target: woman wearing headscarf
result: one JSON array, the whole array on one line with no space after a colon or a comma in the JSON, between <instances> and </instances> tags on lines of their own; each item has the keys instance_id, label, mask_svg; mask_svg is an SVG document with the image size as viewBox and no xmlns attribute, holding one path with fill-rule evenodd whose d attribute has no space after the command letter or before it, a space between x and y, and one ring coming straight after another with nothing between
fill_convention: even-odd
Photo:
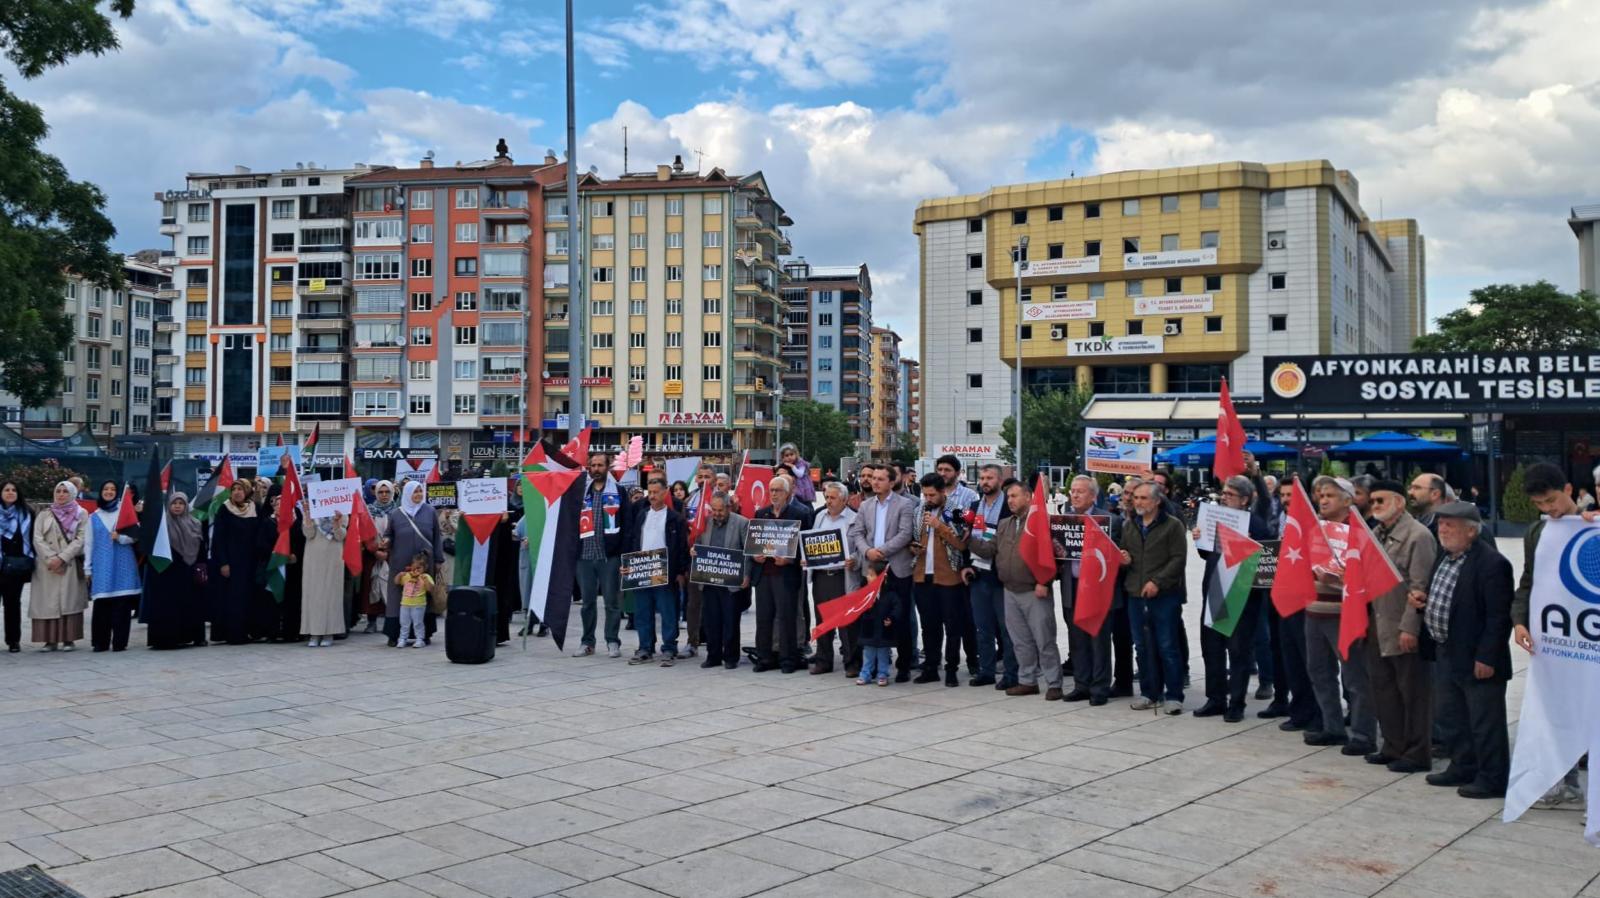
<instances>
[{"instance_id":1,"label":"woman wearing headscarf","mask_svg":"<svg viewBox=\"0 0 1600 898\"><path fill-rule=\"evenodd\" d=\"M490 538L495 548L490 560L493 572L492 583L497 593L497 645L505 645L511 638L510 623L514 614L522 607L520 595L520 580L518 564L521 540L517 527L523 516L523 508L519 497L508 503L508 511L502 515Z\"/></svg>"},{"instance_id":2,"label":"woman wearing headscarf","mask_svg":"<svg viewBox=\"0 0 1600 898\"><path fill-rule=\"evenodd\" d=\"M53 489L53 503L35 522L32 538L37 562L31 589L29 606L33 641L43 643L42 651L73 650L75 641L83 637L83 616L87 601L87 592L80 564L86 538L88 514L77 501L78 490L70 481L61 481Z\"/></svg>"},{"instance_id":3,"label":"woman wearing headscarf","mask_svg":"<svg viewBox=\"0 0 1600 898\"><path fill-rule=\"evenodd\" d=\"M121 503L116 482L108 480L101 484L97 497L97 510L90 515L84 554L84 573L89 585L89 596L95 607L90 630L93 652L124 651L128 643L132 620L142 588L134 549L135 539L118 532L116 528ZM128 501L137 502L137 497L130 494Z\"/></svg>"},{"instance_id":4,"label":"woman wearing headscarf","mask_svg":"<svg viewBox=\"0 0 1600 898\"><path fill-rule=\"evenodd\" d=\"M398 511L390 514L389 557L393 559L411 559L420 553L427 557L426 570L435 576L436 583L443 556L442 531L439 527L434 508L426 504L423 484L416 480L405 481ZM391 647L397 644L400 630L399 621L401 586L397 579L391 579L385 610L385 634ZM425 633L430 639L435 627L435 615L429 611L425 616Z\"/></svg>"},{"instance_id":5,"label":"woman wearing headscarf","mask_svg":"<svg viewBox=\"0 0 1600 898\"><path fill-rule=\"evenodd\" d=\"M172 554L170 563L161 571L152 564L147 565L143 618L147 626L147 644L152 649L173 649L206 644L205 629L206 614L204 588L195 582L195 566L204 560L204 537L200 522L191 515L188 495L175 491L168 495L165 522Z\"/></svg>"},{"instance_id":6,"label":"woman wearing headscarf","mask_svg":"<svg viewBox=\"0 0 1600 898\"><path fill-rule=\"evenodd\" d=\"M373 489L374 501L368 504L368 512L373 521L375 536L364 545L363 568L365 579L359 593L368 622L364 633L378 633L377 621L385 615L390 583L389 551L391 528L390 516L398 510L393 482L386 480L375 482Z\"/></svg>"},{"instance_id":7,"label":"woman wearing headscarf","mask_svg":"<svg viewBox=\"0 0 1600 898\"><path fill-rule=\"evenodd\" d=\"M16 483L8 480L0 485L0 600L3 604L5 642L10 653L20 652L21 626L21 594L23 586L29 582L36 566L33 542L33 516Z\"/></svg>"},{"instance_id":8,"label":"woman wearing headscarf","mask_svg":"<svg viewBox=\"0 0 1600 898\"><path fill-rule=\"evenodd\" d=\"M276 642L296 641L300 635L302 592L302 562L306 540L302 527L303 516L299 506L282 507L283 486L275 482L269 489L265 518L259 536L259 556L264 566L273 554L277 543L280 516L288 516L289 560L283 572L284 579L281 598L274 595L263 583L258 600L260 623L252 630L252 634Z\"/></svg>"},{"instance_id":9,"label":"woman wearing headscarf","mask_svg":"<svg viewBox=\"0 0 1600 898\"><path fill-rule=\"evenodd\" d=\"M318 519L308 518L302 522L305 544L302 566L301 602L299 628L301 633L309 637L308 647L333 646L333 636L345 633L343 601L343 588L346 569L343 556L344 542L347 537L347 522L342 512L337 511L330 517Z\"/></svg>"},{"instance_id":10,"label":"woman wearing headscarf","mask_svg":"<svg viewBox=\"0 0 1600 898\"><path fill-rule=\"evenodd\" d=\"M211 595L211 641L237 645L249 643L251 637L251 613L258 589L257 577L260 566L257 553L262 520L255 502L253 485L248 479L238 479L229 487L228 500L216 516L211 534L209 584Z\"/></svg>"}]
</instances>

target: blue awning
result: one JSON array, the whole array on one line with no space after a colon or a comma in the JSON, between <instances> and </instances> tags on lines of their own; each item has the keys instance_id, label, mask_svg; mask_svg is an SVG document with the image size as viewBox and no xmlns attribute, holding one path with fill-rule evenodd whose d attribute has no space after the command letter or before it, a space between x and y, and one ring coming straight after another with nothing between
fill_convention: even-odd
<instances>
[{"instance_id":1,"label":"blue awning","mask_svg":"<svg viewBox=\"0 0 1600 898\"><path fill-rule=\"evenodd\" d=\"M1183 467L1198 467L1212 464L1216 451L1214 435L1155 454L1155 461ZM1258 461L1297 458L1298 452L1293 448L1263 441L1248 440L1244 448L1253 454Z\"/></svg>"},{"instance_id":2,"label":"blue awning","mask_svg":"<svg viewBox=\"0 0 1600 898\"><path fill-rule=\"evenodd\" d=\"M1330 448L1327 453L1331 456L1376 459L1395 457L1447 459L1461 456L1464 452L1459 446L1426 440L1404 433L1393 431L1383 431L1353 442Z\"/></svg>"}]
</instances>

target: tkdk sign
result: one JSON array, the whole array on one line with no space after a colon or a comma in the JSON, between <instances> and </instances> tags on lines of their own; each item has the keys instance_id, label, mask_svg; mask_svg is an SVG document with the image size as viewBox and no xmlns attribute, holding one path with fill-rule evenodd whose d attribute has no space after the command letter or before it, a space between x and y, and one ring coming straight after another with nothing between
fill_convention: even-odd
<instances>
[{"instance_id":1,"label":"tkdk sign","mask_svg":"<svg viewBox=\"0 0 1600 898\"><path fill-rule=\"evenodd\" d=\"M1162 353L1164 348L1164 338L1160 336L1134 336L1130 337L1093 337L1068 341L1068 356L1138 355Z\"/></svg>"},{"instance_id":2,"label":"tkdk sign","mask_svg":"<svg viewBox=\"0 0 1600 898\"><path fill-rule=\"evenodd\" d=\"M1270 410L1375 411L1510 412L1548 410L1590 410L1600 399L1600 352L1549 352L1412 354L1266 357L1263 407Z\"/></svg>"}]
</instances>

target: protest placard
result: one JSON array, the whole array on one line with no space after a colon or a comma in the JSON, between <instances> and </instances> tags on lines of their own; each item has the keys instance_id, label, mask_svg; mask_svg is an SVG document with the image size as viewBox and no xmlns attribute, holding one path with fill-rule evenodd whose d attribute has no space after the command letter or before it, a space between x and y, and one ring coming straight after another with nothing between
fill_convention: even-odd
<instances>
[{"instance_id":1,"label":"protest placard","mask_svg":"<svg viewBox=\"0 0 1600 898\"><path fill-rule=\"evenodd\" d=\"M801 532L800 537L800 547L808 570L828 570L842 568L849 555L843 532L835 527Z\"/></svg>"},{"instance_id":2,"label":"protest placard","mask_svg":"<svg viewBox=\"0 0 1600 898\"><path fill-rule=\"evenodd\" d=\"M1263 540L1258 543L1262 546L1262 552L1258 560L1253 584L1254 588L1269 588L1273 585L1278 559L1280 540Z\"/></svg>"},{"instance_id":3,"label":"protest placard","mask_svg":"<svg viewBox=\"0 0 1600 898\"><path fill-rule=\"evenodd\" d=\"M743 580L743 554L739 549L702 546L695 546L695 554L692 561L690 577L691 582L734 589L739 589Z\"/></svg>"},{"instance_id":4,"label":"protest placard","mask_svg":"<svg viewBox=\"0 0 1600 898\"><path fill-rule=\"evenodd\" d=\"M625 591L668 585L669 579L667 549L661 548L622 554L620 570L621 588Z\"/></svg>"},{"instance_id":5,"label":"protest placard","mask_svg":"<svg viewBox=\"0 0 1600 898\"><path fill-rule=\"evenodd\" d=\"M1216 526L1220 523L1225 524L1241 535L1248 535L1250 531L1250 516L1248 511L1241 509L1231 509L1212 502L1203 502L1198 507L1196 522L1199 535L1195 542L1196 549L1203 551L1213 551L1215 547Z\"/></svg>"},{"instance_id":6,"label":"protest placard","mask_svg":"<svg viewBox=\"0 0 1600 898\"><path fill-rule=\"evenodd\" d=\"M291 466L297 469L301 466L301 451L299 445L260 446L256 461L257 471L256 476L265 477L275 477L283 473L281 469L283 456L288 455L291 462Z\"/></svg>"},{"instance_id":7,"label":"protest placard","mask_svg":"<svg viewBox=\"0 0 1600 898\"><path fill-rule=\"evenodd\" d=\"M1152 470L1153 433L1144 431L1086 427L1084 448L1086 471L1118 474L1138 474Z\"/></svg>"},{"instance_id":8,"label":"protest placard","mask_svg":"<svg viewBox=\"0 0 1600 898\"><path fill-rule=\"evenodd\" d=\"M1051 535L1057 561L1074 561L1080 559L1086 525L1084 523L1085 517L1092 517L1099 526L1109 534L1110 530L1110 515L1098 514L1087 515L1075 514L1050 515Z\"/></svg>"},{"instance_id":9,"label":"protest placard","mask_svg":"<svg viewBox=\"0 0 1600 898\"><path fill-rule=\"evenodd\" d=\"M427 504L437 509L455 508L457 503L457 494L456 483L452 482L425 483L425 492Z\"/></svg>"},{"instance_id":10,"label":"protest placard","mask_svg":"<svg viewBox=\"0 0 1600 898\"><path fill-rule=\"evenodd\" d=\"M745 555L790 558L794 557L798 547L801 522L793 520L763 519L751 519L748 526L745 550Z\"/></svg>"},{"instance_id":11,"label":"protest placard","mask_svg":"<svg viewBox=\"0 0 1600 898\"><path fill-rule=\"evenodd\" d=\"M348 513L352 506L352 499L361 492L361 481L357 478L346 478L335 480L314 482L305 485L310 517L314 519L322 519L332 517L335 512Z\"/></svg>"},{"instance_id":12,"label":"protest placard","mask_svg":"<svg viewBox=\"0 0 1600 898\"><path fill-rule=\"evenodd\" d=\"M463 515L499 514L507 510L507 486L505 478L491 477L467 479L457 481L456 499L457 507Z\"/></svg>"}]
</instances>

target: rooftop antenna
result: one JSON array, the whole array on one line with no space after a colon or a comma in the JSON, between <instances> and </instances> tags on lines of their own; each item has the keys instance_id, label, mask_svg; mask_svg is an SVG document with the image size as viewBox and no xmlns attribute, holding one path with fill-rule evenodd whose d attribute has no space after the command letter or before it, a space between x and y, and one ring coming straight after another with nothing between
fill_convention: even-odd
<instances>
[{"instance_id":1,"label":"rooftop antenna","mask_svg":"<svg viewBox=\"0 0 1600 898\"><path fill-rule=\"evenodd\" d=\"M623 162L622 173L625 177L628 173L628 158L629 154L628 149L628 127L624 125L622 129L623 135Z\"/></svg>"},{"instance_id":2,"label":"rooftop antenna","mask_svg":"<svg viewBox=\"0 0 1600 898\"><path fill-rule=\"evenodd\" d=\"M704 151L698 148L693 151L695 153L697 160L696 174L697 174L702 170Z\"/></svg>"}]
</instances>

